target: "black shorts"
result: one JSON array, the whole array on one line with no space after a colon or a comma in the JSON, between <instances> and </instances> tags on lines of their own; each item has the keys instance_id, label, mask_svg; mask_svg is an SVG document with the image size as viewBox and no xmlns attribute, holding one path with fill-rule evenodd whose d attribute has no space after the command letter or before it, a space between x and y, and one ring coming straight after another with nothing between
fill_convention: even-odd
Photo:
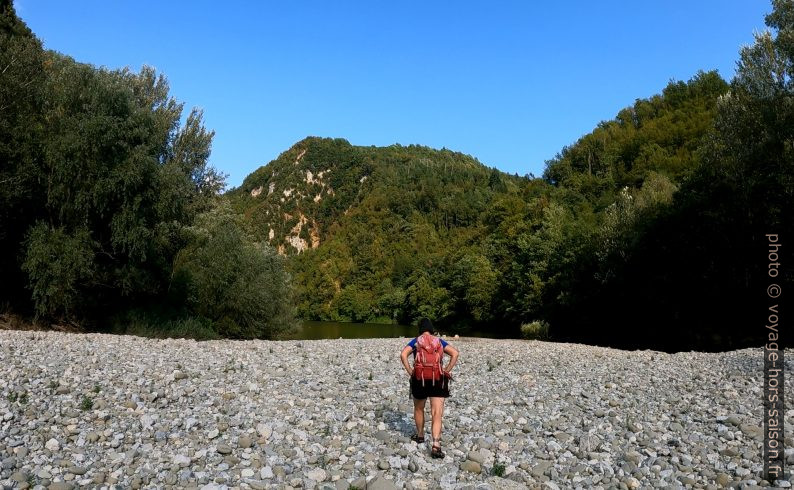
<instances>
[{"instance_id":1,"label":"black shorts","mask_svg":"<svg viewBox=\"0 0 794 490\"><path fill-rule=\"evenodd\" d=\"M424 380L424 386L422 381L411 377L410 380L410 386L411 396L415 399L423 400L429 397L441 397L446 398L450 396L449 385L449 380L446 379L433 381L431 380Z\"/></svg>"}]
</instances>

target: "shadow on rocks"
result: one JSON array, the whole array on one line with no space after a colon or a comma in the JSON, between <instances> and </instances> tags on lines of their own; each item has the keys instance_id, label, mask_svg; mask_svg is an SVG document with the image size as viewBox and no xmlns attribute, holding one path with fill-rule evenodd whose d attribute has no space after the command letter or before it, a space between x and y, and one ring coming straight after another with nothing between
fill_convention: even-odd
<instances>
[{"instance_id":1,"label":"shadow on rocks","mask_svg":"<svg viewBox=\"0 0 794 490\"><path fill-rule=\"evenodd\" d=\"M395 431L406 437L410 437L415 431L415 425L411 416L405 413L393 410L394 409L385 409L382 413L382 420L386 425L389 430Z\"/></svg>"}]
</instances>

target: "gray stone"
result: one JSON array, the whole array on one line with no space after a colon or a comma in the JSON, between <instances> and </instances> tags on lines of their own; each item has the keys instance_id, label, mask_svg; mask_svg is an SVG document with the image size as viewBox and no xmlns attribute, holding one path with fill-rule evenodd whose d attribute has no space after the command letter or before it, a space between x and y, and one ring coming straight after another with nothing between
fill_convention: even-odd
<instances>
[{"instance_id":1,"label":"gray stone","mask_svg":"<svg viewBox=\"0 0 794 490\"><path fill-rule=\"evenodd\" d=\"M540 461L532 467L531 472L530 470L531 475L537 478L543 475L549 468L553 466L553 461Z\"/></svg>"},{"instance_id":2,"label":"gray stone","mask_svg":"<svg viewBox=\"0 0 794 490\"><path fill-rule=\"evenodd\" d=\"M478 451L470 451L467 456L468 460L476 462L481 465L483 464L485 460L485 456L481 453Z\"/></svg>"},{"instance_id":3,"label":"gray stone","mask_svg":"<svg viewBox=\"0 0 794 490\"><path fill-rule=\"evenodd\" d=\"M725 421L726 424L728 424L739 427L738 426L742 423L737 415L729 415Z\"/></svg>"},{"instance_id":4,"label":"gray stone","mask_svg":"<svg viewBox=\"0 0 794 490\"><path fill-rule=\"evenodd\" d=\"M2 460L2 469L7 470L13 469L17 466L17 461L16 457L9 457Z\"/></svg>"},{"instance_id":5,"label":"gray stone","mask_svg":"<svg viewBox=\"0 0 794 490\"><path fill-rule=\"evenodd\" d=\"M307 473L307 477L312 480L318 482L322 482L326 480L327 474L325 470L321 468L313 468Z\"/></svg>"},{"instance_id":6,"label":"gray stone","mask_svg":"<svg viewBox=\"0 0 794 490\"><path fill-rule=\"evenodd\" d=\"M397 490L396 485L392 481L388 480L382 476L378 476L366 484L366 490ZM358 488L363 488L362 486Z\"/></svg>"},{"instance_id":7,"label":"gray stone","mask_svg":"<svg viewBox=\"0 0 794 490\"><path fill-rule=\"evenodd\" d=\"M191 463L191 458L187 456L179 454L178 454L173 457L172 462L175 466L182 468L189 466Z\"/></svg>"},{"instance_id":8,"label":"gray stone","mask_svg":"<svg viewBox=\"0 0 794 490\"><path fill-rule=\"evenodd\" d=\"M460 466L460 470L469 472L477 474L481 473L481 466L478 462L470 460L465 460Z\"/></svg>"},{"instance_id":9,"label":"gray stone","mask_svg":"<svg viewBox=\"0 0 794 490\"><path fill-rule=\"evenodd\" d=\"M28 473L22 471L18 471L13 473L10 477L11 480L16 482L19 483L26 482L28 479Z\"/></svg>"},{"instance_id":10,"label":"gray stone","mask_svg":"<svg viewBox=\"0 0 794 490\"><path fill-rule=\"evenodd\" d=\"M628 451L628 452L624 454L624 460L628 462L634 463L635 465L639 465L641 460L642 460L642 456L639 452L635 451Z\"/></svg>"},{"instance_id":11,"label":"gray stone","mask_svg":"<svg viewBox=\"0 0 794 490\"><path fill-rule=\"evenodd\" d=\"M62 482L55 482L51 483L48 487L48 490L73 490L74 488L74 484L70 482L60 481Z\"/></svg>"},{"instance_id":12,"label":"gray stone","mask_svg":"<svg viewBox=\"0 0 794 490\"><path fill-rule=\"evenodd\" d=\"M727 457L734 457L738 456L739 452L734 448L732 447L728 447L720 451L720 454Z\"/></svg>"},{"instance_id":13,"label":"gray stone","mask_svg":"<svg viewBox=\"0 0 794 490\"><path fill-rule=\"evenodd\" d=\"M763 435L763 431L762 427L754 425L748 424L740 424L740 430L746 435L751 438L756 439L762 439Z\"/></svg>"}]
</instances>

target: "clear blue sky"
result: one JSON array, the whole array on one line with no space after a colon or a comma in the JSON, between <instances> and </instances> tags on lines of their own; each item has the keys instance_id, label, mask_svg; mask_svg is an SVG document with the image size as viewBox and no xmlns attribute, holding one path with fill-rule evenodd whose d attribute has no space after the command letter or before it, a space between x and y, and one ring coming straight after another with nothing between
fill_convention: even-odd
<instances>
[{"instance_id":1,"label":"clear blue sky","mask_svg":"<svg viewBox=\"0 0 794 490\"><path fill-rule=\"evenodd\" d=\"M763 16L772 9L769 2L756 0L517 2L451 2L214 1L75 1L15 0L17 11L48 48L65 53L83 62L112 67L152 65L168 77L173 95L187 105L204 108L206 125L216 131L211 163L229 176L229 186L238 186L247 175L307 135L345 138L357 145L419 144L464 152L506 172L542 174L546 160L636 99L658 93L670 79L687 80L700 69L716 69L727 79L733 76L740 46L752 42L753 32L764 29Z\"/></svg>"}]
</instances>

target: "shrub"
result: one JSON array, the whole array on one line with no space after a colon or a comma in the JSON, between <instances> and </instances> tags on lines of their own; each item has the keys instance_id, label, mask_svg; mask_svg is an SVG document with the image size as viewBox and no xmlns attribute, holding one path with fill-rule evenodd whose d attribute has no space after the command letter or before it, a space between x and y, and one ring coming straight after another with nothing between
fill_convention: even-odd
<instances>
[{"instance_id":1,"label":"shrub","mask_svg":"<svg viewBox=\"0 0 794 490\"><path fill-rule=\"evenodd\" d=\"M534 322L523 324L521 326L521 334L524 339L531 339L544 340L549 338L549 324L543 321L532 321Z\"/></svg>"},{"instance_id":2,"label":"shrub","mask_svg":"<svg viewBox=\"0 0 794 490\"><path fill-rule=\"evenodd\" d=\"M211 340L221 338L214 329L211 321L205 318L183 314L181 315L171 312L154 310L156 309L144 310L138 309L123 314L115 318L113 327L111 331L116 334L122 334L153 338L189 338L197 340Z\"/></svg>"},{"instance_id":3,"label":"shrub","mask_svg":"<svg viewBox=\"0 0 794 490\"><path fill-rule=\"evenodd\" d=\"M296 325L290 280L285 268L284 259L270 246L255 243L245 234L237 216L232 211L228 204L222 204L214 209L199 216L196 225L189 229L189 244L178 253L174 271L174 286L184 292L188 308L196 314L210 320L216 333L223 337L247 339L254 338L272 338Z\"/></svg>"},{"instance_id":4,"label":"shrub","mask_svg":"<svg viewBox=\"0 0 794 490\"><path fill-rule=\"evenodd\" d=\"M22 266L29 278L29 286L31 290L37 314L46 316L71 315L80 304L81 300L80 284L92 276L94 265L90 233L85 229L81 229L74 233L69 233L63 228L54 228L45 223L41 222L32 228L26 243L25 261Z\"/></svg>"},{"instance_id":5,"label":"shrub","mask_svg":"<svg viewBox=\"0 0 794 490\"><path fill-rule=\"evenodd\" d=\"M80 405L80 409L84 411L92 410L93 406L93 401L90 397L84 396L83 395Z\"/></svg>"}]
</instances>

